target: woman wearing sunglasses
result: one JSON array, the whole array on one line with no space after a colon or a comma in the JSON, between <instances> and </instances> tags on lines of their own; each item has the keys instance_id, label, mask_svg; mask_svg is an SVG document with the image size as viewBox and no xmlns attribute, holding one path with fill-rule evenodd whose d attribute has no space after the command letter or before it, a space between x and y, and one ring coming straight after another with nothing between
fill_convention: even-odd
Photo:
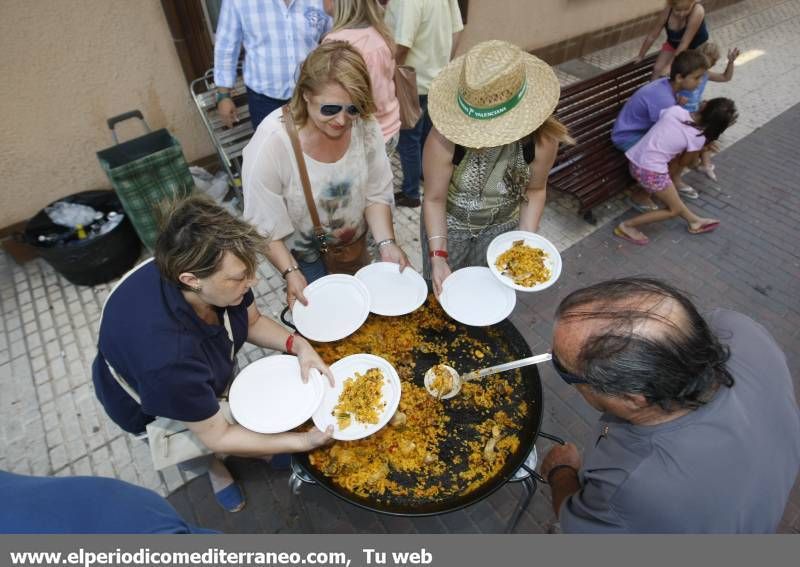
<instances>
[{"instance_id":1,"label":"woman wearing sunglasses","mask_svg":"<svg viewBox=\"0 0 800 567\"><path fill-rule=\"evenodd\" d=\"M325 245L343 246L362 238L369 227L382 260L399 264L401 269L408 265L408 258L395 241L392 217L393 192L391 171L380 126L373 116L375 109L367 67L358 52L345 41L332 41L319 46L302 64L294 93L287 107L296 128L313 199L323 231ZM265 254L287 281L287 297L290 307L296 298L305 304L303 290L308 283L328 273L322 258L324 248L316 234L288 130L284 124L282 110L276 110L264 120L243 152L244 217L271 241Z\"/></svg>"}]
</instances>

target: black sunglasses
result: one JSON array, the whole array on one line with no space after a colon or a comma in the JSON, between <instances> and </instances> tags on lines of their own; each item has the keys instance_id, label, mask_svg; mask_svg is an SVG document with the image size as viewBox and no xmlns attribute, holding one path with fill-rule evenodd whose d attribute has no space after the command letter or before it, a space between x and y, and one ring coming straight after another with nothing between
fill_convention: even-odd
<instances>
[{"instance_id":1,"label":"black sunglasses","mask_svg":"<svg viewBox=\"0 0 800 567\"><path fill-rule=\"evenodd\" d=\"M357 117L360 113L359 109L353 104L345 106L340 104L322 104L320 107L320 113L324 116L331 117L335 116L344 110L352 117Z\"/></svg>"},{"instance_id":2,"label":"black sunglasses","mask_svg":"<svg viewBox=\"0 0 800 567\"><path fill-rule=\"evenodd\" d=\"M551 361L558 375L569 385L584 384L588 384L591 383L584 378L571 373L566 370L558 359L554 352L551 352L552 356Z\"/></svg>"}]
</instances>

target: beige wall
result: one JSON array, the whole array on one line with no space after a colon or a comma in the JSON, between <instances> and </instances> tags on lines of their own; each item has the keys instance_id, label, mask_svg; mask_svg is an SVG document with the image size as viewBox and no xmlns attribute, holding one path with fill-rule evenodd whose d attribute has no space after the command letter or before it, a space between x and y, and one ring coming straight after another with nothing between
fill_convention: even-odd
<instances>
[{"instance_id":1,"label":"beige wall","mask_svg":"<svg viewBox=\"0 0 800 567\"><path fill-rule=\"evenodd\" d=\"M159 0L1 0L0 5L0 65L4 78L0 91L0 121L4 133L0 155L0 228L29 217L52 200L78 191L110 186L96 159L95 152L112 144L106 123L106 118L136 108L141 109L152 129L166 127L180 140L187 158L191 160L214 153L209 139L191 99ZM121 139L139 135L141 131L134 121L118 127Z\"/></svg>"},{"instance_id":2,"label":"beige wall","mask_svg":"<svg viewBox=\"0 0 800 567\"><path fill-rule=\"evenodd\" d=\"M597 30L658 11L665 5L665 0L470 0L467 25L462 35L458 52L462 53L477 43L490 39L502 39L515 43L527 50L532 50L592 31Z\"/></svg>"}]
</instances>

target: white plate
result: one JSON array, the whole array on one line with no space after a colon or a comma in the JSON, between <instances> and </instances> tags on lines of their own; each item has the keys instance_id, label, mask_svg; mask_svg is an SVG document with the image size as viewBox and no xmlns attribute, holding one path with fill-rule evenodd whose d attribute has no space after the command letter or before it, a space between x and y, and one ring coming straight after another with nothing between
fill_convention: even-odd
<instances>
[{"instance_id":1,"label":"white plate","mask_svg":"<svg viewBox=\"0 0 800 567\"><path fill-rule=\"evenodd\" d=\"M304 294L310 305L306 306L296 300L291 313L293 322L299 332L307 338L319 342L329 342L343 339L359 329L369 315L370 295L365 285L358 279L349 275L336 274L323 277L305 287Z\"/></svg>"},{"instance_id":2,"label":"white plate","mask_svg":"<svg viewBox=\"0 0 800 567\"><path fill-rule=\"evenodd\" d=\"M439 298L439 302L447 314L457 321L470 326L486 326L496 324L510 315L516 305L516 294L512 289L501 284L492 274L488 267L466 267L454 272L444 280Z\"/></svg>"},{"instance_id":3,"label":"white plate","mask_svg":"<svg viewBox=\"0 0 800 567\"><path fill-rule=\"evenodd\" d=\"M410 313L420 307L426 301L428 290L425 281L419 273L408 267L401 273L397 264L389 262L377 262L361 268L355 275L368 289L371 301L370 311L376 314L386 316L398 316Z\"/></svg>"},{"instance_id":4,"label":"white plate","mask_svg":"<svg viewBox=\"0 0 800 567\"><path fill-rule=\"evenodd\" d=\"M366 437L376 432L385 426L394 414L399 404L401 393L401 385L399 377L395 369L386 359L370 354L355 354L346 357L334 363L330 367L334 375L336 384L334 388L326 388L322 401L312 417L317 428L323 431L330 425L334 426L333 438L339 440L354 440ZM362 374L373 368L379 368L382 372L384 378L383 391L383 399L386 404L377 424L365 424L351 419L351 424L343 430L339 429L336 418L332 415L333 408L337 405L346 378L353 377L357 371Z\"/></svg>"},{"instance_id":5,"label":"white plate","mask_svg":"<svg viewBox=\"0 0 800 567\"><path fill-rule=\"evenodd\" d=\"M535 233L524 231L511 231L499 235L492 241L487 249L487 262L490 270L502 283L518 291L531 292L544 290L554 284L560 276L562 268L562 259L556 247L547 239ZM532 247L542 249L547 255L545 265L550 269L551 275L548 280L530 287L521 286L513 282L511 278L502 274L495 266L496 259L504 252L510 249L517 240L524 240L525 244Z\"/></svg>"},{"instance_id":6,"label":"white plate","mask_svg":"<svg viewBox=\"0 0 800 567\"><path fill-rule=\"evenodd\" d=\"M317 371L313 369L309 372L309 379L307 383L302 383L299 363L295 356L285 355L273 355L258 360L245 367L235 378L230 388L229 399L231 411L237 422L249 430L261 433L276 433L288 431L305 422L318 407L323 397L327 380Z\"/></svg>"}]
</instances>

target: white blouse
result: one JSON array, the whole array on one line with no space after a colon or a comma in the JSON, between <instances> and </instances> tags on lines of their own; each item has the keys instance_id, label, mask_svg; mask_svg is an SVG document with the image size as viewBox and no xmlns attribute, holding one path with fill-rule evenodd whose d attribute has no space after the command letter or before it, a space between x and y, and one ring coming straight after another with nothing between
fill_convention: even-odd
<instances>
[{"instance_id":1,"label":"white blouse","mask_svg":"<svg viewBox=\"0 0 800 567\"><path fill-rule=\"evenodd\" d=\"M306 203L291 142L282 122L281 109L277 109L264 119L243 152L243 172L244 219L254 225L261 234L273 240L282 239L299 260L308 262L315 261L319 256L313 232L313 225ZM312 191L322 226L328 232L330 244L345 244L362 235L367 228L364 213L365 207L377 203L393 206L392 174L380 127L374 119L357 119L353 121L350 144L343 157L334 163L319 162L304 154Z\"/></svg>"}]
</instances>

